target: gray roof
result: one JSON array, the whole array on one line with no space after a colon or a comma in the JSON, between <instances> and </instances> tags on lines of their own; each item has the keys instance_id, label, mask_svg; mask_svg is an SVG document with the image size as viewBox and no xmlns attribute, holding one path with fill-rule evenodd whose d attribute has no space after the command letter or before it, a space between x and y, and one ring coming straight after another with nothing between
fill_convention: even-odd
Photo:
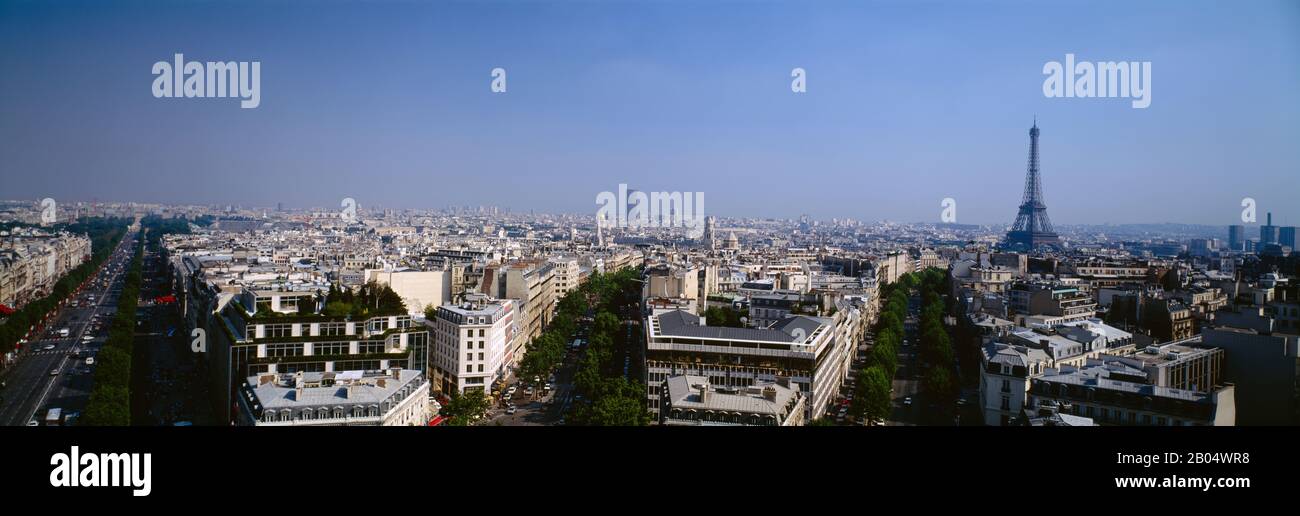
<instances>
[{"instance_id":1,"label":"gray roof","mask_svg":"<svg viewBox=\"0 0 1300 516\"><path fill-rule=\"evenodd\" d=\"M805 338L810 337L816 329L823 325L830 326L834 322L827 318L804 316L792 316L778 322L769 329L739 328L700 325L699 317L681 310L674 310L657 315L660 335L720 340L739 340L793 343L800 342L795 336L795 329L801 329Z\"/></svg>"},{"instance_id":2,"label":"gray roof","mask_svg":"<svg viewBox=\"0 0 1300 516\"><path fill-rule=\"evenodd\" d=\"M710 385L707 377L691 375L678 375L667 378L667 397L672 407L682 409L689 409L776 415L783 418L785 414L784 409L799 392L774 383L758 383L751 387L737 389L735 392L720 392L714 387ZM770 386L775 392L775 401L768 400L761 392ZM709 391L707 400L701 400L699 390L701 386Z\"/></svg>"},{"instance_id":3,"label":"gray roof","mask_svg":"<svg viewBox=\"0 0 1300 516\"><path fill-rule=\"evenodd\" d=\"M1130 393L1155 397L1160 397L1206 403L1215 403L1215 398L1210 395L1194 391L1112 379L1109 378L1110 370L1103 363L1079 369L1070 367L1061 368L1058 372L1050 369L1039 380L1047 382L1069 384Z\"/></svg>"},{"instance_id":4,"label":"gray roof","mask_svg":"<svg viewBox=\"0 0 1300 516\"><path fill-rule=\"evenodd\" d=\"M378 405L409 384L419 385L424 380L419 370L400 370L398 379L386 374L356 371L302 373L304 384L317 384L327 379L335 383L331 386L304 387L300 399L293 384L293 375L278 375L277 381L259 384L259 376L251 376L247 378L249 386L264 410L298 409L312 407L324 407L364 405ZM352 391L348 389L347 383L352 383Z\"/></svg>"},{"instance_id":5,"label":"gray roof","mask_svg":"<svg viewBox=\"0 0 1300 516\"><path fill-rule=\"evenodd\" d=\"M1049 358L1045 352L1038 349L993 342L985 346L984 351L988 363L1005 364L1015 367L1026 367L1031 363L1046 362Z\"/></svg>"}]
</instances>

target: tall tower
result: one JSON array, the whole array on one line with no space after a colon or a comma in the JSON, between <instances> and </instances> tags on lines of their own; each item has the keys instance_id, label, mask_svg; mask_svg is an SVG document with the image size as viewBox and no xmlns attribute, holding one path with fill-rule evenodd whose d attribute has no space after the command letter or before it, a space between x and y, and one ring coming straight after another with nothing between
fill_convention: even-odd
<instances>
[{"instance_id":1,"label":"tall tower","mask_svg":"<svg viewBox=\"0 0 1300 516\"><path fill-rule=\"evenodd\" d=\"M1010 246L1029 249L1045 246L1059 246L1060 242L1047 215L1040 182L1038 142L1039 132L1035 122L1029 132L1031 143L1022 202L1017 218L1007 236L1007 242Z\"/></svg>"}]
</instances>

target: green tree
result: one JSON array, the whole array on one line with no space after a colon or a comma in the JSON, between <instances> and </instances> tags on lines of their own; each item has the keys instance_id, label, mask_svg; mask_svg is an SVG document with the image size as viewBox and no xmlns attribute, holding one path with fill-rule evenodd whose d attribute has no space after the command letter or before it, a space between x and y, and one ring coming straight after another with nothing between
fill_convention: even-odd
<instances>
[{"instance_id":1,"label":"green tree","mask_svg":"<svg viewBox=\"0 0 1300 516\"><path fill-rule=\"evenodd\" d=\"M490 406L490 400L482 390L476 389L460 394L453 390L449 402L441 408L440 415L448 418L448 425L463 426L471 424L483 415Z\"/></svg>"},{"instance_id":2,"label":"green tree","mask_svg":"<svg viewBox=\"0 0 1300 516\"><path fill-rule=\"evenodd\" d=\"M942 367L932 367L923 378L922 385L923 390L931 400L944 404L951 402L955 393L955 385L953 382L948 368Z\"/></svg>"},{"instance_id":3,"label":"green tree","mask_svg":"<svg viewBox=\"0 0 1300 516\"><path fill-rule=\"evenodd\" d=\"M856 417L866 417L870 419L883 419L889 415L891 407L892 386L891 375L887 375L879 366L867 367L859 376L857 391L851 408L854 412Z\"/></svg>"}]
</instances>

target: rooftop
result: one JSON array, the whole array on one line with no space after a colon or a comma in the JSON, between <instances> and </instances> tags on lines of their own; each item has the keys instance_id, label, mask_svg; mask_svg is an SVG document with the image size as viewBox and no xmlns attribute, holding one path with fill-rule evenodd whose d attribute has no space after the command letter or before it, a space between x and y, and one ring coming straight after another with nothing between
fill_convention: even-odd
<instances>
[{"instance_id":1,"label":"rooftop","mask_svg":"<svg viewBox=\"0 0 1300 516\"><path fill-rule=\"evenodd\" d=\"M254 396L249 405L273 410L325 406L377 405L410 384L418 385L424 380L419 370L399 369L380 371L315 372L288 374L266 374L247 377L248 388Z\"/></svg>"},{"instance_id":2,"label":"rooftop","mask_svg":"<svg viewBox=\"0 0 1300 516\"><path fill-rule=\"evenodd\" d=\"M769 329L739 328L701 325L700 317L681 310L673 310L652 317L658 320L658 334L664 336L700 338L701 339L758 341L789 343L803 343L820 327L833 325L832 319L799 315L786 318L776 323Z\"/></svg>"}]
</instances>

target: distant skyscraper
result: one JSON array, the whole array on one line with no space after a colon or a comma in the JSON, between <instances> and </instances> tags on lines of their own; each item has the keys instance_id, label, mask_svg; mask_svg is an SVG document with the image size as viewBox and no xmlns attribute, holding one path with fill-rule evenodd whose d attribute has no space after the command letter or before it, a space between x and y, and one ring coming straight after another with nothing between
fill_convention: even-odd
<instances>
[{"instance_id":1,"label":"distant skyscraper","mask_svg":"<svg viewBox=\"0 0 1300 516\"><path fill-rule=\"evenodd\" d=\"M1245 229L1244 225L1229 225L1229 232L1228 247L1233 251L1245 251Z\"/></svg>"},{"instance_id":2,"label":"distant skyscraper","mask_svg":"<svg viewBox=\"0 0 1300 516\"><path fill-rule=\"evenodd\" d=\"M1017 218L1007 236L1007 243L1012 246L1030 249L1042 246L1058 246L1060 242L1047 215L1040 182L1038 141L1039 131L1035 123L1029 132L1031 143L1027 173L1022 201Z\"/></svg>"},{"instance_id":3,"label":"distant skyscraper","mask_svg":"<svg viewBox=\"0 0 1300 516\"><path fill-rule=\"evenodd\" d=\"M1272 224L1271 211L1267 215L1267 224L1260 227L1260 244L1261 246L1274 243L1278 243L1278 228Z\"/></svg>"},{"instance_id":4,"label":"distant skyscraper","mask_svg":"<svg viewBox=\"0 0 1300 516\"><path fill-rule=\"evenodd\" d=\"M1279 243L1284 246L1288 246L1295 250L1296 248L1296 227L1294 226L1279 227Z\"/></svg>"}]
</instances>

